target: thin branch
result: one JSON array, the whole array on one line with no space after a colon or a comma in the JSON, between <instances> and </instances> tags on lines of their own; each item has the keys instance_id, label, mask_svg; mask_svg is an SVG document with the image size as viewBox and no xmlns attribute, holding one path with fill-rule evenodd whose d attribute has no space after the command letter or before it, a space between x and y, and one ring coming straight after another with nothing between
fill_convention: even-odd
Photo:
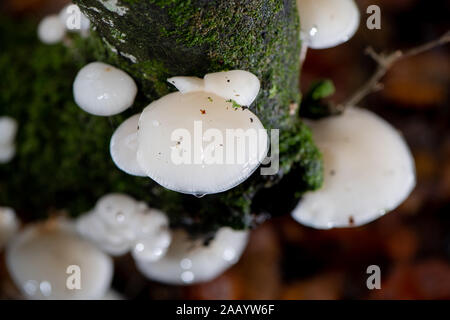
<instances>
[{"instance_id":1,"label":"thin branch","mask_svg":"<svg viewBox=\"0 0 450 320\"><path fill-rule=\"evenodd\" d=\"M417 55L450 42L450 31L447 31L444 35L437 39L405 51L398 50L388 54L375 52L373 48L368 47L365 52L368 55L377 63L377 67L373 75L345 102L337 107L341 110L348 106L356 105L359 103L368 95L383 88L383 86L380 81L391 67L400 60Z\"/></svg>"}]
</instances>

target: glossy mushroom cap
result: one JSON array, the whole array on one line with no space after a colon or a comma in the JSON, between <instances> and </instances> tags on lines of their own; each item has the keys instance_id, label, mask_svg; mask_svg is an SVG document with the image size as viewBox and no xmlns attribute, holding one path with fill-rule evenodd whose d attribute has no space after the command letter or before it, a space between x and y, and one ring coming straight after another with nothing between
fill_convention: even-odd
<instances>
[{"instance_id":1,"label":"glossy mushroom cap","mask_svg":"<svg viewBox=\"0 0 450 320\"><path fill-rule=\"evenodd\" d=\"M101 116L110 116L118 114L129 108L134 102L137 91L137 87L133 79L125 72L110 65L99 62L94 62L85 66L78 72L73 85L73 92L76 104L85 111L94 115Z\"/></svg>"},{"instance_id":2,"label":"glossy mushroom cap","mask_svg":"<svg viewBox=\"0 0 450 320\"><path fill-rule=\"evenodd\" d=\"M395 128L375 114L367 110L356 108L348 108L342 115L308 123L313 131L314 140L322 153L324 162L324 184L321 189L305 194L292 214L293 218L302 224L320 229L359 226L370 222L382 216L386 213L394 209L407 198L415 185L415 168L413 158L405 141Z\"/></svg>"},{"instance_id":3,"label":"glossy mushroom cap","mask_svg":"<svg viewBox=\"0 0 450 320\"><path fill-rule=\"evenodd\" d=\"M37 224L30 225L13 239L7 249L6 260L7 266L12 278L25 297L31 299L98 299L104 296L110 286L113 272L113 265L111 259L87 241L77 235L71 222L59 219ZM74 274L71 266L79 267L81 284L81 289L75 289L67 285L70 280L70 276Z\"/></svg>"},{"instance_id":4,"label":"glossy mushroom cap","mask_svg":"<svg viewBox=\"0 0 450 320\"><path fill-rule=\"evenodd\" d=\"M60 42L64 38L66 30L64 25L61 21L58 15L51 15L42 19L38 26L38 37L40 41L46 44L54 44Z\"/></svg>"},{"instance_id":5,"label":"glossy mushroom cap","mask_svg":"<svg viewBox=\"0 0 450 320\"><path fill-rule=\"evenodd\" d=\"M179 192L198 195L210 194L225 191L239 184L248 178L257 168L266 155L268 148L268 140L266 131L257 116L247 109L236 108L232 102L215 94L201 91L183 94L179 92L171 93L152 103L144 109L139 120L137 162L147 175L165 188Z\"/></svg>"}]
</instances>

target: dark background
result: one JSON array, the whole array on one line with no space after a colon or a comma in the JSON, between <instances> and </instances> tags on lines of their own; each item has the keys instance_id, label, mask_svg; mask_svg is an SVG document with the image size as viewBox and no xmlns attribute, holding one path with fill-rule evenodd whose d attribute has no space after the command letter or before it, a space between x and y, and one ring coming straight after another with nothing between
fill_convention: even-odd
<instances>
[{"instance_id":1,"label":"dark background","mask_svg":"<svg viewBox=\"0 0 450 320\"><path fill-rule=\"evenodd\" d=\"M192 299L450 299L450 112L449 101L450 47L448 45L397 63L383 80L385 89L369 96L361 105L375 111L389 121L404 134L416 161L418 184L410 197L397 210L370 224L359 228L321 231L301 226L289 217L273 219L252 232L250 243L239 263L212 282L188 287L175 287L163 285L146 280L135 268L131 257L126 256L116 259L116 270L113 287L127 298L151 299L179 298ZM409 48L439 37L450 28L450 0L359 0L361 23L358 34L345 44L328 50L309 50L301 77L302 91L306 90L312 81L327 77L334 81L337 91L331 99L336 103L341 102L359 87L373 72L375 65L363 52L369 44L377 51ZM57 12L68 1L60 0L3 0L0 5L1 12L17 19L38 19L46 14ZM367 5L379 4L382 15L382 30L368 30L365 25ZM0 298L20 298L7 276L0 253ZM373 264L381 266L382 289L370 291L366 288L367 267Z\"/></svg>"}]
</instances>

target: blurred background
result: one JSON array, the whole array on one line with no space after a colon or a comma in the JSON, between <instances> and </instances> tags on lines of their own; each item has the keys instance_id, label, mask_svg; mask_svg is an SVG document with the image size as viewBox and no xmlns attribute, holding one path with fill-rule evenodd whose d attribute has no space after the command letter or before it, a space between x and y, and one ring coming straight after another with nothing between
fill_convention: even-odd
<instances>
[{"instance_id":1,"label":"blurred background","mask_svg":"<svg viewBox=\"0 0 450 320\"><path fill-rule=\"evenodd\" d=\"M212 282L186 287L168 286L149 281L137 271L130 255L115 259L115 274L112 286L126 298L149 299L181 298L186 299L450 299L450 107L449 103L450 45L398 62L384 78L385 89L371 95L361 104L382 116L402 132L411 148L416 162L418 184L409 198L397 210L370 224L359 228L321 231L301 226L289 217L277 218L265 223L252 232L249 244L239 263ZM362 18L359 32L348 42L333 49L308 51L301 78L302 91L306 90L312 81L323 78L333 79L337 92L330 98L337 103L342 101L358 88L374 71L375 64L363 51L369 45L379 52L412 47L437 38L449 29L450 0L357 0ZM0 6L2 15L18 20L29 19L37 21L44 15L57 12L69 1L62 0L2 0ZM0 298L9 299L21 298L4 268L4 260L0 252ZM366 7L374 3L381 7L382 30L369 30L365 27ZM381 266L382 290L368 290L366 286L366 268L373 264Z\"/></svg>"}]
</instances>

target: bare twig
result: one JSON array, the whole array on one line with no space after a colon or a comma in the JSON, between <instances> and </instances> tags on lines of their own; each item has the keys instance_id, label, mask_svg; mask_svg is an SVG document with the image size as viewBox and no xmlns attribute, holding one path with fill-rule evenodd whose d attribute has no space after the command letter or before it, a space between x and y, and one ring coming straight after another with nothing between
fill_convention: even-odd
<instances>
[{"instance_id":1,"label":"bare twig","mask_svg":"<svg viewBox=\"0 0 450 320\"><path fill-rule=\"evenodd\" d=\"M373 48L369 47L366 49L366 53L378 64L374 74L352 95L345 102L338 106L341 111L347 106L351 106L356 105L362 101L365 97L371 93L382 89L383 86L380 81L391 67L394 64L400 60L420 54L439 46L450 42L450 30L444 34L444 35L437 39L405 51L398 50L388 54L375 52Z\"/></svg>"}]
</instances>

